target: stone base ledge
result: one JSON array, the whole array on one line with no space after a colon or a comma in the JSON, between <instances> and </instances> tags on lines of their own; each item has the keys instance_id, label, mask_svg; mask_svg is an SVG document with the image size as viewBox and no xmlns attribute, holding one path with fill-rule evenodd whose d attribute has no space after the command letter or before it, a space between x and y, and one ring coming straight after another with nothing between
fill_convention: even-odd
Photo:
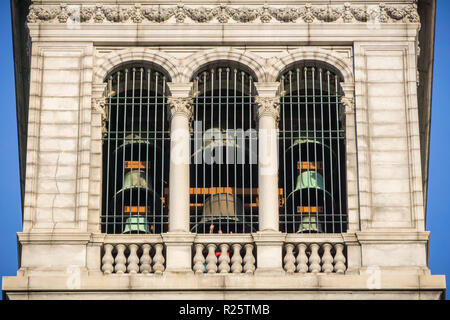
<instances>
[{"instance_id":1,"label":"stone base ledge","mask_svg":"<svg viewBox=\"0 0 450 320\"><path fill-rule=\"evenodd\" d=\"M126 298L153 299L258 299L309 299L313 298L330 299L439 299L445 297L445 276L435 275L401 275L382 275L374 281L373 275L298 274L279 276L259 274L249 275L238 275L204 274L198 275L166 272L161 275L156 274L81 276L75 279L73 275L61 276L53 276L3 277L3 294L10 298L16 298L25 297L29 298L60 299L82 298L89 299L120 299Z\"/></svg>"}]
</instances>

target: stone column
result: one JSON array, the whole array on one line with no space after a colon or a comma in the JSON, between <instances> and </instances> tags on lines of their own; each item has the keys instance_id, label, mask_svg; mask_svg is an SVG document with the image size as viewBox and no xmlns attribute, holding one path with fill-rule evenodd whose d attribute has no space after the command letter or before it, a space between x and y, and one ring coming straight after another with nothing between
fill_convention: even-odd
<instances>
[{"instance_id":1,"label":"stone column","mask_svg":"<svg viewBox=\"0 0 450 320\"><path fill-rule=\"evenodd\" d=\"M258 156L259 202L259 232L253 235L257 248L257 268L256 273L284 273L282 266L282 249L284 237L279 230L278 179L278 124L280 112L280 102L279 89L280 83L275 82L273 83L255 83L258 95L255 99L258 109L258 134L259 152Z\"/></svg>"},{"instance_id":2,"label":"stone column","mask_svg":"<svg viewBox=\"0 0 450 320\"><path fill-rule=\"evenodd\" d=\"M192 272L192 247L194 235L189 232L189 175L190 153L190 134L189 130L193 115L192 83L168 83L171 94L167 101L170 108L171 120L170 138L171 136L170 153L169 196L169 232L163 235L163 239L166 246L166 272Z\"/></svg>"}]
</instances>

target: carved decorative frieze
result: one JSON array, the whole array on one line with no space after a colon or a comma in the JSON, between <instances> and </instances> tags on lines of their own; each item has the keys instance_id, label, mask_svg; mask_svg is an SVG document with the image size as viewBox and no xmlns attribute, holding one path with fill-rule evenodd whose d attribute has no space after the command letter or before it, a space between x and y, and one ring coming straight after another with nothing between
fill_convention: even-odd
<instances>
[{"instance_id":1,"label":"carved decorative frieze","mask_svg":"<svg viewBox=\"0 0 450 320\"><path fill-rule=\"evenodd\" d=\"M193 119L193 99L189 97L189 98L172 97L168 97L167 100L168 105L169 103L171 115L173 118L176 114L180 114L187 117L188 118L190 123Z\"/></svg>"},{"instance_id":2,"label":"carved decorative frieze","mask_svg":"<svg viewBox=\"0 0 450 320\"><path fill-rule=\"evenodd\" d=\"M223 4L215 6L185 6L184 4L161 6L136 4L132 5L104 5L100 4L86 5L71 5L63 4L59 6L51 5L31 5L27 23L66 23L70 20L81 23L205 23L211 22L216 23L267 23L271 22L280 23L330 23L334 22L349 23L365 22L380 23L421 23L416 4L388 6L382 2L378 5L365 6L348 3L341 5L313 5L308 3L304 5L278 7L265 5L261 6L235 7Z\"/></svg>"}]
</instances>

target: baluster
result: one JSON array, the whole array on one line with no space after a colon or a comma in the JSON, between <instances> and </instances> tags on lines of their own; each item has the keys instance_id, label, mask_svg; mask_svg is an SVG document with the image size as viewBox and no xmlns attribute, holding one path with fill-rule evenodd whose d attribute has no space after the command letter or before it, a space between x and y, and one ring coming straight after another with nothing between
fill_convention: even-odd
<instances>
[{"instance_id":1,"label":"baluster","mask_svg":"<svg viewBox=\"0 0 450 320\"><path fill-rule=\"evenodd\" d=\"M131 274L135 274L139 271L139 267L138 262L139 264L139 259L137 255L138 246L135 244L130 244L129 247L130 253L127 260L127 264L128 264L127 268L127 272Z\"/></svg>"},{"instance_id":2,"label":"baluster","mask_svg":"<svg viewBox=\"0 0 450 320\"><path fill-rule=\"evenodd\" d=\"M286 252L283 260L284 262L284 269L286 272L291 274L295 272L295 257L293 253L294 245L292 244L286 244L285 248L286 250Z\"/></svg>"},{"instance_id":3,"label":"baluster","mask_svg":"<svg viewBox=\"0 0 450 320\"><path fill-rule=\"evenodd\" d=\"M231 269L232 273L238 274L236 273L241 273L243 269L242 264L242 259L240 251L241 251L242 247L240 244L234 244L232 245L233 251L233 255L231 261L232 264Z\"/></svg>"},{"instance_id":4,"label":"baluster","mask_svg":"<svg viewBox=\"0 0 450 320\"><path fill-rule=\"evenodd\" d=\"M320 248L318 244L313 243L313 244L310 245L311 253L309 260L310 265L309 267L309 271L313 273L317 273L320 272L321 268L320 264L321 260L321 259L318 253L319 248Z\"/></svg>"},{"instance_id":5,"label":"baluster","mask_svg":"<svg viewBox=\"0 0 450 320\"><path fill-rule=\"evenodd\" d=\"M162 253L163 249L163 245L161 244L156 244L155 247L155 254L153 258L154 263L153 268L155 274L161 274L163 273L165 269L164 264L165 260L163 255Z\"/></svg>"},{"instance_id":6,"label":"baluster","mask_svg":"<svg viewBox=\"0 0 450 320\"><path fill-rule=\"evenodd\" d=\"M344 273L346 270L346 264L345 266L346 259L343 253L344 246L342 245L344 244L336 244L335 247L336 253L334 259L334 271L337 273Z\"/></svg>"},{"instance_id":7,"label":"baluster","mask_svg":"<svg viewBox=\"0 0 450 320\"><path fill-rule=\"evenodd\" d=\"M126 258L124 253L126 248L126 246L122 244L117 244L119 245L116 245L117 254L115 260L115 273L120 274L124 274L126 271Z\"/></svg>"},{"instance_id":8,"label":"baluster","mask_svg":"<svg viewBox=\"0 0 450 320\"><path fill-rule=\"evenodd\" d=\"M205 259L203 255L204 246L201 244L196 244L195 249L196 247L196 252L193 260L194 264L193 269L195 273L195 274L199 274L204 273L205 266L204 268Z\"/></svg>"},{"instance_id":9,"label":"baluster","mask_svg":"<svg viewBox=\"0 0 450 320\"><path fill-rule=\"evenodd\" d=\"M322 271L326 273L329 273L333 272L333 258L331 254L332 245L328 243L324 243L322 247L324 251L322 258Z\"/></svg>"},{"instance_id":10,"label":"baluster","mask_svg":"<svg viewBox=\"0 0 450 320\"><path fill-rule=\"evenodd\" d=\"M307 245L302 243L297 245L298 253L296 261L297 261L297 271L300 273L307 273L308 271L308 257L306 253Z\"/></svg>"},{"instance_id":11,"label":"baluster","mask_svg":"<svg viewBox=\"0 0 450 320\"><path fill-rule=\"evenodd\" d=\"M218 260L219 260L219 272L222 273L229 273L230 271L230 259L228 255L229 244L221 244L220 247L221 253Z\"/></svg>"},{"instance_id":12,"label":"baluster","mask_svg":"<svg viewBox=\"0 0 450 320\"><path fill-rule=\"evenodd\" d=\"M209 244L207 245L208 253L206 260L207 265L206 267L207 273L213 274L217 272L217 258L215 253L216 247L216 245L214 244Z\"/></svg>"},{"instance_id":13,"label":"baluster","mask_svg":"<svg viewBox=\"0 0 450 320\"><path fill-rule=\"evenodd\" d=\"M142 247L143 252L140 260L140 264L141 264L140 268L140 272L144 274L148 274L151 273L152 269L151 267L152 259L150 255L151 246L148 244L143 244Z\"/></svg>"},{"instance_id":14,"label":"baluster","mask_svg":"<svg viewBox=\"0 0 450 320\"><path fill-rule=\"evenodd\" d=\"M246 244L245 247L246 252L244 258L244 272L250 274L254 273L255 269L256 269L255 264L255 259L253 255L253 248L254 248L252 244Z\"/></svg>"},{"instance_id":15,"label":"baluster","mask_svg":"<svg viewBox=\"0 0 450 320\"><path fill-rule=\"evenodd\" d=\"M112 255L112 251L114 247L110 244L105 244L104 247L104 255L102 259L102 271L107 275L112 273L114 269L113 266L114 259Z\"/></svg>"}]
</instances>

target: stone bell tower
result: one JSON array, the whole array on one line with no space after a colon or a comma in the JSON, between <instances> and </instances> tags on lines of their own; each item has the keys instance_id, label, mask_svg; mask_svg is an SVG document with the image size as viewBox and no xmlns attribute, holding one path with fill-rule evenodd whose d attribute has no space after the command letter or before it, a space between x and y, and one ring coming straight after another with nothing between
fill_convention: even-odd
<instances>
[{"instance_id":1,"label":"stone bell tower","mask_svg":"<svg viewBox=\"0 0 450 320\"><path fill-rule=\"evenodd\" d=\"M56 0L27 1L11 0L12 6L23 216L23 230L18 233L19 269L16 276L3 278L3 296L8 299L188 299L264 299L269 292L272 299L443 299L445 290L445 276L431 275L428 265L430 232L425 231L435 13L435 0L362 0L354 1L232 0L225 3L197 0L170 1L162 0Z\"/></svg>"}]
</instances>

